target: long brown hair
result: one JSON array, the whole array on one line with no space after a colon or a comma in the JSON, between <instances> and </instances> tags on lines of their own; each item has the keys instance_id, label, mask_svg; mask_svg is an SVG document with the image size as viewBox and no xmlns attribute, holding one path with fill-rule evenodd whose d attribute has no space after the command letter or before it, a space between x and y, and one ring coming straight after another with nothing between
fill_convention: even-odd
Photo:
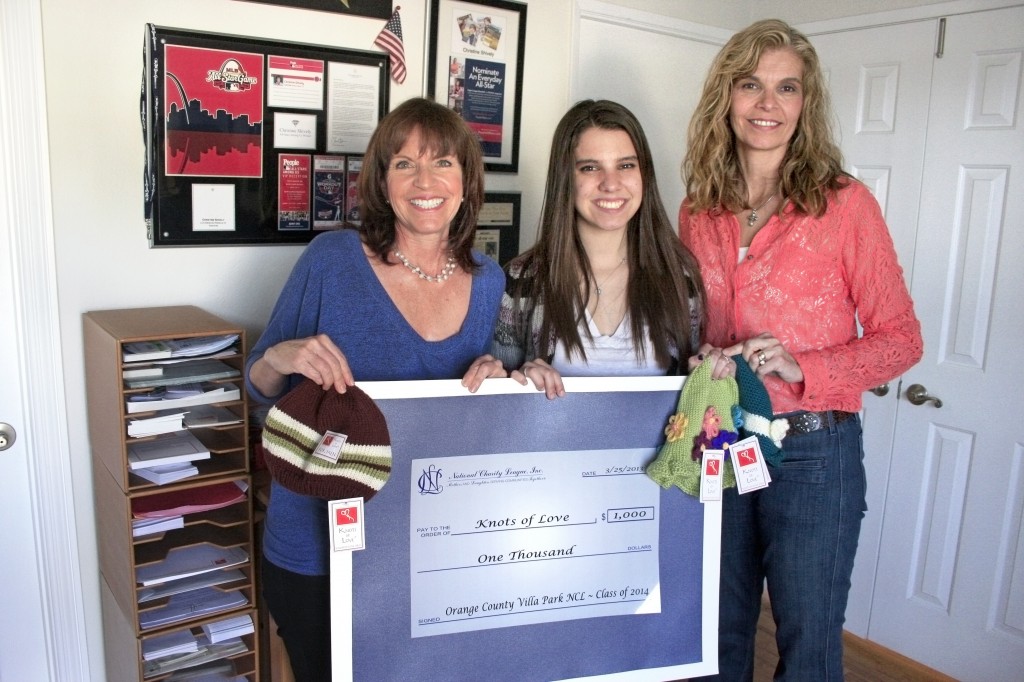
<instances>
[{"instance_id":1,"label":"long brown hair","mask_svg":"<svg viewBox=\"0 0 1024 682\"><path fill-rule=\"evenodd\" d=\"M802 213L819 216L825 212L829 194L847 182L849 177L842 169L842 155L833 138L831 105L827 87L816 51L804 35L780 20L768 19L753 24L733 36L721 50L711 65L702 93L688 130L688 148L682 170L690 210L694 212L722 207L732 212L745 208L747 200L747 189L736 151L735 136L729 122L732 89L736 82L754 73L763 53L777 49L791 49L803 62L803 107L798 124L780 168L780 192Z\"/></svg>"},{"instance_id":2,"label":"long brown hair","mask_svg":"<svg viewBox=\"0 0 1024 682\"><path fill-rule=\"evenodd\" d=\"M478 214L484 198L484 164L479 140L458 114L442 105L424 98L413 98L401 104L382 119L370 138L359 179L361 226L359 230L365 243L384 262L389 262L388 255L395 242L395 214L388 200L386 183L389 164L414 131L419 130L423 150L429 149L438 156L455 155L462 166L464 199L451 224L448 240L449 247L461 268L471 272L477 269L471 255Z\"/></svg>"},{"instance_id":3,"label":"long brown hair","mask_svg":"<svg viewBox=\"0 0 1024 682\"><path fill-rule=\"evenodd\" d=\"M563 341L571 358L575 352L586 359L579 330L585 318L585 307L590 295L591 268L576 227L575 153L582 134L593 127L627 132L635 148L643 186L640 206L627 227L627 254L630 275L627 287L628 307L634 348L638 359L644 359L644 337L649 334L657 363L670 366L674 350L682 360L692 354L689 298L695 298L703 317L703 288L695 258L681 243L671 227L658 190L649 144L638 120L625 106L606 100L585 100L573 105L560 121L553 136L537 244L523 256L532 261L537 270L531 294L536 302L543 305L543 318L538 351L545 358L555 349L549 347L552 337Z\"/></svg>"}]
</instances>

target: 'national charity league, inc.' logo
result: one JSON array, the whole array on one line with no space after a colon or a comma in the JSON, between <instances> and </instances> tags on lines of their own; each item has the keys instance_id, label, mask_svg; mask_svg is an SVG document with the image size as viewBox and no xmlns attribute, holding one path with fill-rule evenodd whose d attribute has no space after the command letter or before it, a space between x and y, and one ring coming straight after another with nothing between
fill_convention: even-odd
<instances>
[{"instance_id":1,"label":"'national charity league, inc.' logo","mask_svg":"<svg viewBox=\"0 0 1024 682\"><path fill-rule=\"evenodd\" d=\"M419 490L421 495L432 494L440 494L443 488L441 484L442 476L442 470L431 464L429 467L423 470L419 478L418 483Z\"/></svg>"}]
</instances>

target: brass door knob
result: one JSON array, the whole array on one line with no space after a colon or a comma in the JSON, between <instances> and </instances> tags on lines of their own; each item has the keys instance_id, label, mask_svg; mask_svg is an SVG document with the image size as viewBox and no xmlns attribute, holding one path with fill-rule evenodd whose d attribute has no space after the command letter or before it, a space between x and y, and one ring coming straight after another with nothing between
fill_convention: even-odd
<instances>
[{"instance_id":1,"label":"brass door knob","mask_svg":"<svg viewBox=\"0 0 1024 682\"><path fill-rule=\"evenodd\" d=\"M905 394L908 401L915 405L922 405L930 401L933 402L936 408L941 408L943 404L941 400L935 396L928 395L927 390L922 384L911 384L906 390Z\"/></svg>"},{"instance_id":2,"label":"brass door knob","mask_svg":"<svg viewBox=\"0 0 1024 682\"><path fill-rule=\"evenodd\" d=\"M878 397L882 397L888 394L890 388L888 383L885 383L869 390Z\"/></svg>"}]
</instances>

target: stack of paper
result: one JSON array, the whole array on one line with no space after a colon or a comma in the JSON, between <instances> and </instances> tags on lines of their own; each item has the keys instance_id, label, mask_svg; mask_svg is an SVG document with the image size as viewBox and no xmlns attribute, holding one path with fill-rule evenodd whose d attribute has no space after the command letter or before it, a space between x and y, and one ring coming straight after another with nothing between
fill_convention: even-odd
<instances>
[{"instance_id":1,"label":"stack of paper","mask_svg":"<svg viewBox=\"0 0 1024 682\"><path fill-rule=\"evenodd\" d=\"M196 638L187 630L166 634L144 639L142 643L143 657L145 661L151 661L158 658L176 654L198 652L198 646Z\"/></svg>"},{"instance_id":2,"label":"stack of paper","mask_svg":"<svg viewBox=\"0 0 1024 682\"><path fill-rule=\"evenodd\" d=\"M125 343L122 347L124 362L133 362L148 361L163 358L170 358L172 350L169 344L163 341L146 341L140 342Z\"/></svg>"},{"instance_id":3,"label":"stack of paper","mask_svg":"<svg viewBox=\"0 0 1024 682\"><path fill-rule=\"evenodd\" d=\"M240 396L239 388L230 384L223 384L203 383L193 389L185 386L175 387L174 390L161 387L145 393L131 394L126 398L126 411L130 414L140 413L158 410L179 408L205 404L238 400ZM189 390L180 390L185 387Z\"/></svg>"},{"instance_id":4,"label":"stack of paper","mask_svg":"<svg viewBox=\"0 0 1024 682\"><path fill-rule=\"evenodd\" d=\"M166 657L153 661L145 662L144 667L144 678L155 677L176 670L198 666L205 663L247 651L247 647L243 641L238 639L215 644L210 642L204 636L197 639L198 651L194 653L185 653ZM180 680L189 678L176 678Z\"/></svg>"},{"instance_id":5,"label":"stack of paper","mask_svg":"<svg viewBox=\"0 0 1024 682\"><path fill-rule=\"evenodd\" d=\"M205 486L134 498L131 503L132 512L135 519L169 517L221 508L245 500L248 484L244 481L232 481Z\"/></svg>"},{"instance_id":6,"label":"stack of paper","mask_svg":"<svg viewBox=\"0 0 1024 682\"><path fill-rule=\"evenodd\" d=\"M219 643L229 639L243 636L254 632L254 626L251 615L246 614L202 625L203 631L212 643Z\"/></svg>"},{"instance_id":7,"label":"stack of paper","mask_svg":"<svg viewBox=\"0 0 1024 682\"><path fill-rule=\"evenodd\" d=\"M184 426L190 429L228 425L241 423L242 419L226 407L211 405L201 405L190 409L183 419Z\"/></svg>"},{"instance_id":8,"label":"stack of paper","mask_svg":"<svg viewBox=\"0 0 1024 682\"><path fill-rule=\"evenodd\" d=\"M179 385L219 379L238 377L242 374L239 370L218 359L205 359L192 362L170 365L158 376L136 378L124 377L124 384L131 389Z\"/></svg>"},{"instance_id":9,"label":"stack of paper","mask_svg":"<svg viewBox=\"0 0 1024 682\"><path fill-rule=\"evenodd\" d=\"M243 675L237 675L234 663L230 660L219 660L200 666L180 670L165 678L165 682L251 682Z\"/></svg>"},{"instance_id":10,"label":"stack of paper","mask_svg":"<svg viewBox=\"0 0 1024 682\"><path fill-rule=\"evenodd\" d=\"M184 526L183 516L166 516L168 517L135 519L132 521L133 537L140 537L152 534L185 527Z\"/></svg>"},{"instance_id":11,"label":"stack of paper","mask_svg":"<svg viewBox=\"0 0 1024 682\"><path fill-rule=\"evenodd\" d=\"M159 366L149 366L122 370L122 377L125 379L136 379L140 378L161 376L163 372L163 368Z\"/></svg>"},{"instance_id":12,"label":"stack of paper","mask_svg":"<svg viewBox=\"0 0 1024 682\"><path fill-rule=\"evenodd\" d=\"M197 467L188 462L142 468L132 471L132 473L158 485L162 485L184 479L193 476L198 475L199 471Z\"/></svg>"},{"instance_id":13,"label":"stack of paper","mask_svg":"<svg viewBox=\"0 0 1024 682\"><path fill-rule=\"evenodd\" d=\"M133 443L128 446L128 460L130 470L135 471L143 468L201 460L210 458L210 452L194 435L187 431L159 434L152 440Z\"/></svg>"},{"instance_id":14,"label":"stack of paper","mask_svg":"<svg viewBox=\"0 0 1024 682\"><path fill-rule=\"evenodd\" d=\"M137 602L141 603L191 591L203 587L212 587L246 579L245 575L241 570L234 569L230 570L210 572L166 582L153 587L139 589Z\"/></svg>"},{"instance_id":15,"label":"stack of paper","mask_svg":"<svg viewBox=\"0 0 1024 682\"><path fill-rule=\"evenodd\" d=\"M134 362L155 360L176 357L194 357L211 354L224 349L235 343L239 337L236 333L227 335L177 339L162 341L149 341L125 343L122 347L124 362Z\"/></svg>"},{"instance_id":16,"label":"stack of paper","mask_svg":"<svg viewBox=\"0 0 1024 682\"><path fill-rule=\"evenodd\" d=\"M127 432L130 437L138 438L183 430L184 426L185 411L162 410L150 417L129 420Z\"/></svg>"},{"instance_id":17,"label":"stack of paper","mask_svg":"<svg viewBox=\"0 0 1024 682\"><path fill-rule=\"evenodd\" d=\"M192 591L171 596L165 606L139 612L140 628L145 629L160 627L184 620L192 619L245 606L248 602L244 594L238 590L225 592L212 588L202 588Z\"/></svg>"},{"instance_id":18,"label":"stack of paper","mask_svg":"<svg viewBox=\"0 0 1024 682\"><path fill-rule=\"evenodd\" d=\"M163 397L172 400L200 395L204 392L204 390L202 382L185 382L187 383L177 384L171 386L163 387Z\"/></svg>"},{"instance_id":19,"label":"stack of paper","mask_svg":"<svg viewBox=\"0 0 1024 682\"><path fill-rule=\"evenodd\" d=\"M151 586L169 581L243 564L249 560L247 552L241 547L224 548L210 543L201 544L172 548L161 562L136 567L136 581L143 586Z\"/></svg>"}]
</instances>

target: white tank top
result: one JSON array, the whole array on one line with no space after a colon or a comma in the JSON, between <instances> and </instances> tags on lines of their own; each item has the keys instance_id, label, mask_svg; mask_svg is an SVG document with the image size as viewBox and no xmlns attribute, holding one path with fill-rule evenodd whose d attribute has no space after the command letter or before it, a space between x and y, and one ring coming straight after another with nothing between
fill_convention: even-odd
<instances>
[{"instance_id":1,"label":"white tank top","mask_svg":"<svg viewBox=\"0 0 1024 682\"><path fill-rule=\"evenodd\" d=\"M560 340L556 345L551 364L563 377L574 376L645 376L664 375L668 367L659 366L656 361L653 347L645 330L644 350L645 354L644 360L639 363L634 350L628 313L612 335L601 335L588 311L586 315L586 321L593 339L589 340L582 329L580 335L586 354L585 363L578 355L569 358L566 347Z\"/></svg>"}]
</instances>

